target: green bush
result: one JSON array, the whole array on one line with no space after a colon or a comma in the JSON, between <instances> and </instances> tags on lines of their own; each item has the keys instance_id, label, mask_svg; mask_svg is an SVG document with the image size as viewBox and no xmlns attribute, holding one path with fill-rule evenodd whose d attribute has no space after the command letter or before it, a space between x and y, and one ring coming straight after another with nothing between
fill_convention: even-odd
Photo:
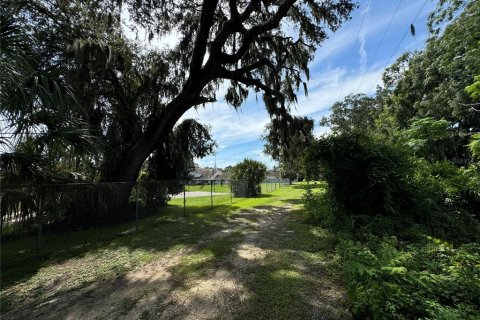
<instances>
[{"instance_id":1,"label":"green bush","mask_svg":"<svg viewBox=\"0 0 480 320\"><path fill-rule=\"evenodd\" d=\"M458 243L465 243L480 240L480 177L477 166L472 165L467 168L457 167L447 161L430 163L422 159L416 159L414 163L415 167L413 179L417 193L416 200L418 205L417 209L423 211L426 218L423 224L429 227L431 233L437 237Z\"/></svg>"},{"instance_id":2,"label":"green bush","mask_svg":"<svg viewBox=\"0 0 480 320\"><path fill-rule=\"evenodd\" d=\"M338 216L336 213L336 206L330 199L325 191L325 190L315 193L311 189L307 188L305 193L303 197L304 202L304 206L306 217L309 222L314 223L322 227L327 228L334 227L336 224L336 219Z\"/></svg>"},{"instance_id":3,"label":"green bush","mask_svg":"<svg viewBox=\"0 0 480 320\"><path fill-rule=\"evenodd\" d=\"M400 151L394 148L371 140L364 136L352 134L342 134L344 135L331 136L317 140L310 149L307 155L306 165L307 173L314 176L323 175L329 186L329 194L338 206L346 211L344 212L351 215L392 215L412 208L414 204L412 189L408 178L411 174L412 169L406 156Z\"/></svg>"},{"instance_id":4,"label":"green bush","mask_svg":"<svg viewBox=\"0 0 480 320\"><path fill-rule=\"evenodd\" d=\"M256 196L261 193L261 188L260 183L265 179L266 173L266 166L262 163L258 161L248 159L247 158L230 169L232 183L232 188L235 196L244 196L248 197L252 196Z\"/></svg>"},{"instance_id":5,"label":"green bush","mask_svg":"<svg viewBox=\"0 0 480 320\"><path fill-rule=\"evenodd\" d=\"M350 240L344 242L339 246L343 268L349 288L352 303L351 309L356 319L477 319L480 312L480 244L474 244L464 245L457 248L446 242L431 238L415 245L406 246L393 237L387 238L371 237L369 241L361 243Z\"/></svg>"}]
</instances>

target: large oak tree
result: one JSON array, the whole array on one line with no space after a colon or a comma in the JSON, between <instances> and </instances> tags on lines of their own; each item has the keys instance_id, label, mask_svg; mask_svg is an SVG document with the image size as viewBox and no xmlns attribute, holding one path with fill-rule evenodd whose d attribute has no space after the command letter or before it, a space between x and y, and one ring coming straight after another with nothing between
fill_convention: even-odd
<instances>
[{"instance_id":1,"label":"large oak tree","mask_svg":"<svg viewBox=\"0 0 480 320\"><path fill-rule=\"evenodd\" d=\"M178 34L179 42L173 49L161 52L161 58L167 66L168 74L165 80L176 90L162 92L164 107L158 115L151 117L142 134L132 145L125 149L112 178L116 180L133 180L145 159L155 148L156 144L175 124L186 111L195 106L216 100L215 93L221 82L230 81L225 97L226 101L235 107L239 107L248 95L250 88L263 94L264 102L269 113L274 116L288 113L288 105L296 100L295 93L309 75L308 64L313 58L316 48L327 36L327 30L336 30L343 20L347 19L354 6L351 1L320 1L306 0L262 1L258 0L242 1L222 1L216 0L194 1L127 1L125 5L136 22L148 30L153 38L156 34L160 37L172 32Z\"/></svg>"},{"instance_id":2,"label":"large oak tree","mask_svg":"<svg viewBox=\"0 0 480 320\"><path fill-rule=\"evenodd\" d=\"M219 85L227 86L225 100L235 108L240 107L250 92L261 94L267 110L273 118L290 119L289 106L296 101L296 92L301 86L305 89L309 74L308 65L312 60L319 45L348 18L355 5L351 0L328 0L324 1L304 0L263 1L257 0L206 0L202 1L156 0L99 1L87 0L40 0L36 1L5 1L5 5L15 8L16 17L22 21L29 34L39 40L33 49L40 58L39 65L42 69L56 68L64 73L59 77L71 86L82 109L76 115L90 124L90 129L106 143L95 162L102 171L100 178L105 181L134 181L145 160L154 152L158 160L172 153L163 150L179 120L189 109L215 101ZM145 50L145 46L127 36L126 24L147 32L152 43L173 35L178 39L174 46Z\"/></svg>"}]
</instances>

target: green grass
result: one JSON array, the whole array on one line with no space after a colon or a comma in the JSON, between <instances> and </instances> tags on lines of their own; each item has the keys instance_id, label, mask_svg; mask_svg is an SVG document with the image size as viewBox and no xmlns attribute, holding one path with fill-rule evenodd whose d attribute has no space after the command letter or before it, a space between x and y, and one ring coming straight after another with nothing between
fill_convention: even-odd
<instances>
[{"instance_id":1,"label":"green grass","mask_svg":"<svg viewBox=\"0 0 480 320\"><path fill-rule=\"evenodd\" d=\"M245 304L242 309L235 318L243 320L252 319L309 319L313 318L334 319L344 319L349 317L345 306L338 303L334 297L339 294L337 290L340 280L334 266L337 259L335 252L331 250L335 239L333 235L318 227L303 223L301 219L302 214L301 210L297 210L297 218L287 222L287 227L291 232L291 236L278 239L260 266L255 266L246 271L250 276L246 284L248 288L253 294L252 300ZM315 297L321 300L321 307L315 308L306 302Z\"/></svg>"},{"instance_id":2,"label":"green grass","mask_svg":"<svg viewBox=\"0 0 480 320\"><path fill-rule=\"evenodd\" d=\"M300 184L275 190L256 198L232 198L228 195L214 197L214 207L211 208L210 197L188 198L184 217L183 199L172 199L167 206L155 214L140 220L138 230L130 223L95 229L45 236L40 258L35 257L35 238L17 240L4 244L2 248L2 313L7 311L27 301L32 301L36 304L101 281L114 279L160 258L174 257L179 251L195 248L191 253L182 256L169 269L175 276L175 287L188 292L190 286L200 279L210 279L220 267L234 274L240 272L241 283L249 298L235 305L236 311L226 318L231 319L292 319L315 318L317 313L330 319L345 319L345 307L336 305L337 284L338 277L331 265L337 258L332 250L334 238L322 229L303 222L301 199L306 187ZM247 232L256 231L258 218L263 214L268 214L287 204L293 209L281 226L289 231L277 230L269 232L267 227L263 245L267 253L261 263L247 266L241 270L235 265L236 249L244 240ZM243 218L246 222L226 236L204 240L217 231L224 229L228 218L234 212L249 210L256 207L268 211ZM142 297L138 296L129 296L120 301L117 311L126 316ZM311 297L319 297L322 307L311 305ZM152 318L150 311L144 310L141 317Z\"/></svg>"},{"instance_id":3,"label":"green grass","mask_svg":"<svg viewBox=\"0 0 480 320\"><path fill-rule=\"evenodd\" d=\"M205 192L210 192L212 191L216 193L230 193L230 185L226 184L220 185L222 184L213 184L212 186L209 184L205 184L203 185L186 185L185 190L188 192L200 191Z\"/></svg>"},{"instance_id":4,"label":"green grass","mask_svg":"<svg viewBox=\"0 0 480 320\"><path fill-rule=\"evenodd\" d=\"M200 191L203 192L209 192L213 191L215 193L226 193L230 194L231 190L230 189L230 185L226 184L221 185L219 183L211 185L207 183L203 184L205 185L197 184L199 185L186 185L185 190L185 191L190 192ZM262 183L261 185L261 189L263 193L269 193L275 190L280 188L280 187L279 183Z\"/></svg>"},{"instance_id":5,"label":"green grass","mask_svg":"<svg viewBox=\"0 0 480 320\"><path fill-rule=\"evenodd\" d=\"M85 286L96 281L114 278L154 260L195 244L204 236L219 229L233 211L260 206L272 206L285 204L286 199L301 197L302 191L292 188L282 188L256 198L230 198L230 195L214 197L214 207L210 208L210 197L187 198L187 208L184 218L183 199L172 199L167 207L160 209L156 214L140 220L137 231L134 231L134 222L101 228L58 234L44 235L41 250L37 252L36 237L14 240L2 245L2 268L1 272L2 294L2 310L7 310L22 301L29 299L43 299ZM48 290L59 278L63 282L57 291Z\"/></svg>"}]
</instances>

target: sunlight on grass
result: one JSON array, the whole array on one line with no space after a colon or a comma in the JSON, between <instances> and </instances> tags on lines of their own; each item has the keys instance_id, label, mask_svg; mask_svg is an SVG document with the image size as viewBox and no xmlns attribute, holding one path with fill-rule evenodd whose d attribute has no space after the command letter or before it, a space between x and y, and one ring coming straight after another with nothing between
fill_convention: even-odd
<instances>
[{"instance_id":1,"label":"sunlight on grass","mask_svg":"<svg viewBox=\"0 0 480 320\"><path fill-rule=\"evenodd\" d=\"M242 270L248 275L242 284L249 296L248 300L238 306L239 311L235 319L299 319L306 314L305 296L315 294L319 280L309 275L328 273L329 263L324 261L334 261L326 251L331 247L332 239L324 230L301 222L302 216L302 197L306 188L306 184L297 184L264 194L256 198L230 198L230 195L215 196L213 209L209 197L188 198L185 213L183 209L183 199L172 199L166 207L159 209L158 213L141 219L135 231L133 222L102 228L46 236L41 259L36 258L32 246L35 238L16 240L2 246L2 258L6 262L6 268L2 268L3 295L2 300L2 313L26 302L42 303L73 290L77 290L89 285L122 277L133 270L139 270L148 263L164 258L174 257L193 248L193 252L183 255L168 269L187 291L198 279L209 277L219 268L234 268L232 257L238 256L238 246L249 232L256 232L258 214L274 214L274 208L287 205L291 208L284 226L284 236L277 237L262 257L261 263ZM242 226L232 232L205 241L205 237L226 228L230 216L235 212L251 212L252 208L257 208L253 215L237 216L235 221ZM120 308L126 315L140 297L127 296ZM315 184L315 191L321 190L322 184Z\"/></svg>"},{"instance_id":2,"label":"sunlight on grass","mask_svg":"<svg viewBox=\"0 0 480 320\"><path fill-rule=\"evenodd\" d=\"M299 188L287 187L264 194L257 198L230 198L230 195L214 196L214 208L211 208L210 197L187 198L187 210L183 216L183 199L172 199L167 207L159 209L157 214L139 220L139 229L135 232L133 222L106 227L59 234L45 235L40 253L40 257L36 257L35 237L15 240L2 245L2 268L1 272L2 290L2 308L4 312L22 301L35 300L44 300L65 292L83 287L96 281L109 279L123 275L132 270L161 257L167 256L193 245L203 236L220 229L226 218L235 211L247 209L258 206L279 206L285 204L285 199L299 199L305 190ZM206 249L180 263L184 274L194 272L195 266L207 262L212 253L216 256L229 253L240 235L234 234L212 244Z\"/></svg>"}]
</instances>

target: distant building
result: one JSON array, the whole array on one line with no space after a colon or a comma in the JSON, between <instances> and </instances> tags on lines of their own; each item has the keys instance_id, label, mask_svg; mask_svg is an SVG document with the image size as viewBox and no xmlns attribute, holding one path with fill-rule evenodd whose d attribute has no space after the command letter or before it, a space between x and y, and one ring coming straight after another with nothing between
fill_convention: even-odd
<instances>
[{"instance_id":1,"label":"distant building","mask_svg":"<svg viewBox=\"0 0 480 320\"><path fill-rule=\"evenodd\" d=\"M266 181L276 180L281 178L281 172L275 167L274 166L273 170L267 170L265 178Z\"/></svg>"},{"instance_id":2,"label":"distant building","mask_svg":"<svg viewBox=\"0 0 480 320\"><path fill-rule=\"evenodd\" d=\"M222 170L220 169L207 168L195 167L195 169L190 175L193 179L194 180L229 180L230 178L230 173Z\"/></svg>"},{"instance_id":3,"label":"distant building","mask_svg":"<svg viewBox=\"0 0 480 320\"><path fill-rule=\"evenodd\" d=\"M221 180L229 180L231 176L230 172L221 170L218 170L215 172L214 179Z\"/></svg>"}]
</instances>

